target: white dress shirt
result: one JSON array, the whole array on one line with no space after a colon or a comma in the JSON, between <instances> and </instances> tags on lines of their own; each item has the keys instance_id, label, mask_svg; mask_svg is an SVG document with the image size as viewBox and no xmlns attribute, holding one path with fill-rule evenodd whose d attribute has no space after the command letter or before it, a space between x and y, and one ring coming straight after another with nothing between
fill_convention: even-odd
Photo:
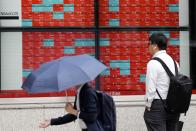
<instances>
[{"instance_id":1,"label":"white dress shirt","mask_svg":"<svg viewBox=\"0 0 196 131\"><path fill-rule=\"evenodd\" d=\"M160 99L157 93L156 94L156 89L157 89L162 98L162 99L166 99L168 92L170 80L169 77L164 69L161 64L161 63L156 60L150 60L147 65L146 82L146 92L145 96L146 104L147 107L151 107L152 101L155 99ZM175 68L173 60L166 52L165 50L163 50L156 52L153 56L153 57L157 57L164 61L164 62L168 67L173 74L175 74ZM179 68L178 62L177 64L178 68Z\"/></svg>"},{"instance_id":2,"label":"white dress shirt","mask_svg":"<svg viewBox=\"0 0 196 131\"><path fill-rule=\"evenodd\" d=\"M76 104L77 111L79 111L78 115L77 116L78 123L80 128L83 129L87 129L87 127L83 120L79 118L80 112L80 101L79 97L81 89L83 86L83 85L79 87L77 91L77 95Z\"/></svg>"}]
</instances>

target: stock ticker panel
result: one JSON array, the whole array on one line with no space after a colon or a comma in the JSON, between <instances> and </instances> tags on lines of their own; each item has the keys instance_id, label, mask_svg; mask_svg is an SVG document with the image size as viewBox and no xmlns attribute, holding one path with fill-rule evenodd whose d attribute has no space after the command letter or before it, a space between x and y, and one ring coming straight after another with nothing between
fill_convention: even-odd
<instances>
[{"instance_id":1,"label":"stock ticker panel","mask_svg":"<svg viewBox=\"0 0 196 131\"><path fill-rule=\"evenodd\" d=\"M107 65L109 68L101 74L100 81L101 89L110 93L114 95L142 94L144 93L145 89L145 85L146 63L150 60L151 56L148 52L148 38L152 32L101 32L100 45L100 61ZM58 58L64 56L74 55L81 54L88 54L94 56L95 50L95 43L94 34L91 32L52 32L23 32L23 78L25 79L29 74L33 70L39 67L42 63L50 61ZM173 57L179 62L179 32L169 32L165 31L164 33L169 39L168 53Z\"/></svg>"},{"instance_id":2,"label":"stock ticker panel","mask_svg":"<svg viewBox=\"0 0 196 131\"><path fill-rule=\"evenodd\" d=\"M179 1L177 0L100 0L99 15L100 13L100 25L103 26L179 26Z\"/></svg>"},{"instance_id":3,"label":"stock ticker panel","mask_svg":"<svg viewBox=\"0 0 196 131\"><path fill-rule=\"evenodd\" d=\"M25 79L32 71L33 70L39 68L41 64L52 60L57 59L63 56L67 56L83 54L88 54L92 56L94 56L95 50L94 33L90 32L39 32L23 32L23 79ZM72 89L68 91L70 92L68 93L72 93L76 90Z\"/></svg>"},{"instance_id":4,"label":"stock ticker panel","mask_svg":"<svg viewBox=\"0 0 196 131\"><path fill-rule=\"evenodd\" d=\"M151 56L148 53L148 38L152 32L101 32L100 41L100 60L110 68L102 73L100 79L100 83L101 89L106 91L114 95L135 94L143 94L145 89L145 81L146 65ZM179 2L176 0L99 0L99 20L100 26L147 26L179 26ZM25 79L32 70L38 68L43 63L64 56L80 54L87 54L94 55L95 51L94 33L92 32L34 32L23 32L23 78ZM25 27L29 26L31 27L44 26L81 26L85 27L90 26L94 26L94 0L22 0L22 26ZM179 32L171 32L165 31L164 33L169 39L168 53L179 61Z\"/></svg>"},{"instance_id":5,"label":"stock ticker panel","mask_svg":"<svg viewBox=\"0 0 196 131\"><path fill-rule=\"evenodd\" d=\"M179 0L99 0L99 18L100 26L179 26ZM22 26L94 26L94 0L22 0Z\"/></svg>"},{"instance_id":6,"label":"stock ticker panel","mask_svg":"<svg viewBox=\"0 0 196 131\"><path fill-rule=\"evenodd\" d=\"M104 32L100 34L103 41L100 47L100 58L102 62L106 64L110 68L104 72L101 77L101 85L102 89L109 92L114 95L122 95L139 94L143 94L145 90L145 85L146 67L147 63L151 58L151 57L148 51L148 42L149 44L148 37L154 32ZM165 31L164 33L167 37L169 41L167 52L175 59L179 62L179 42L180 44L179 37L179 32L169 32Z\"/></svg>"},{"instance_id":7,"label":"stock ticker panel","mask_svg":"<svg viewBox=\"0 0 196 131\"><path fill-rule=\"evenodd\" d=\"M85 0L22 0L22 26L94 26L94 0L88 0L88 2Z\"/></svg>"}]
</instances>

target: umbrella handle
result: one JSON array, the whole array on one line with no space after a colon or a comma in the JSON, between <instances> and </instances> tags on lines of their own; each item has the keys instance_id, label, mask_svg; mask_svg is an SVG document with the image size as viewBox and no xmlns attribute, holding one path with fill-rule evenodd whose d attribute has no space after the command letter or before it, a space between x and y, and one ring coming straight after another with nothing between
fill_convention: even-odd
<instances>
[{"instance_id":1,"label":"umbrella handle","mask_svg":"<svg viewBox=\"0 0 196 131\"><path fill-rule=\"evenodd\" d=\"M65 90L66 98L66 103L68 103L69 102L67 90Z\"/></svg>"}]
</instances>

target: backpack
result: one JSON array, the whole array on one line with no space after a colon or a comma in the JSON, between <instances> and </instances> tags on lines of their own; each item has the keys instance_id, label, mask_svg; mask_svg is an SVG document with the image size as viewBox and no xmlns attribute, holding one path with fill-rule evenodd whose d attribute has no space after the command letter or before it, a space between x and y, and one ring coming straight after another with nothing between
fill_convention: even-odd
<instances>
[{"instance_id":1,"label":"backpack","mask_svg":"<svg viewBox=\"0 0 196 131\"><path fill-rule=\"evenodd\" d=\"M192 80L188 77L186 75L180 74L179 75L178 70L176 62L173 59L175 67L175 71L176 75L173 75L173 74L169 69L167 66L160 58L156 57L152 59L155 60L159 61L167 73L170 79L170 81L168 93L166 100L167 101L163 101L157 89L156 91L162 101L167 112L172 113L185 113L188 111L191 99L192 91Z\"/></svg>"},{"instance_id":2,"label":"backpack","mask_svg":"<svg viewBox=\"0 0 196 131\"><path fill-rule=\"evenodd\" d=\"M105 131L116 131L116 109L115 104L113 98L109 95L103 92L97 91L96 92L98 98L99 104L99 108L100 106L99 110L98 121L99 119L101 123L104 130Z\"/></svg>"}]
</instances>

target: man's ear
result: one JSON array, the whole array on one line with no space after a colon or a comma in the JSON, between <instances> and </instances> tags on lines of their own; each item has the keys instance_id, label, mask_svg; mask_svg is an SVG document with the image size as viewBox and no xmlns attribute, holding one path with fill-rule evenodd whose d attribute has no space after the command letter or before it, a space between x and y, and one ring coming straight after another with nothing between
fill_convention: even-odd
<instances>
[{"instance_id":1,"label":"man's ear","mask_svg":"<svg viewBox=\"0 0 196 131\"><path fill-rule=\"evenodd\" d=\"M156 49L158 47L157 44L154 44L154 47L152 48Z\"/></svg>"}]
</instances>

